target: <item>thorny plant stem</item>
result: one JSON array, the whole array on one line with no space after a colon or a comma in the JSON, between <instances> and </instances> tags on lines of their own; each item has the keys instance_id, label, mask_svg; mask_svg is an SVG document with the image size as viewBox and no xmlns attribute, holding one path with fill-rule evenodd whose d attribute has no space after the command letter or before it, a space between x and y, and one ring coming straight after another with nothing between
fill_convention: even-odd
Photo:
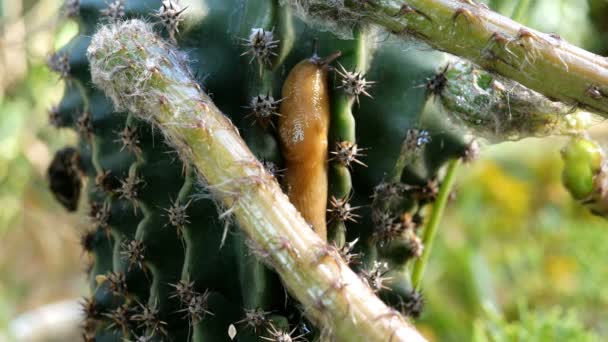
<instances>
[{"instance_id":1,"label":"thorny plant stem","mask_svg":"<svg viewBox=\"0 0 608 342\"><path fill-rule=\"evenodd\" d=\"M308 9L309 15L333 21L342 19L341 26L364 22L378 25L395 34L424 41L432 47L470 60L478 65L512 79L550 98L578 105L601 113L604 117L608 117L608 60L570 44L555 35L545 34L524 26L508 18L498 14L471 0L345 0L342 5L337 1L305 0L283 0L295 7Z\"/></svg>"},{"instance_id":2,"label":"thorny plant stem","mask_svg":"<svg viewBox=\"0 0 608 342\"><path fill-rule=\"evenodd\" d=\"M307 315L322 331L326 338L334 337L338 341L424 341L423 337L394 310L385 305L344 262L339 255L313 232L290 202L275 180L254 156L239 135L237 129L198 86L187 69L184 58L172 46L158 38L149 25L137 19L102 27L94 36L88 51L93 82L110 96L119 109L126 109L159 127L169 143L173 144L184 160L192 163L216 200L224 210L223 217L233 217L251 244L256 255L276 270L290 293L301 303Z\"/></svg>"},{"instance_id":3,"label":"thorny plant stem","mask_svg":"<svg viewBox=\"0 0 608 342\"><path fill-rule=\"evenodd\" d=\"M412 275L412 285L415 290L420 290L422 279L429 257L439 225L441 219L443 215L444 210L449 199L450 193L454 182L456 171L460 162L460 159L454 159L448 163L447 170L439 191L437 199L432 207L432 211L425 227L424 226L423 241L424 249L421 257L417 259L414 265Z\"/></svg>"}]
</instances>

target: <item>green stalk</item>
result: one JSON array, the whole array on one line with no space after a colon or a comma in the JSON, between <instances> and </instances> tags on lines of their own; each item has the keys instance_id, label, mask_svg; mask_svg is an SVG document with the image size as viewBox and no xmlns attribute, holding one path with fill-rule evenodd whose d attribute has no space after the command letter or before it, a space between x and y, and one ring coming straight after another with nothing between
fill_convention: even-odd
<instances>
[{"instance_id":1,"label":"green stalk","mask_svg":"<svg viewBox=\"0 0 608 342\"><path fill-rule=\"evenodd\" d=\"M460 162L460 159L453 159L448 165L446 174L441 185L437 199L432 209L431 214L424 230L423 240L424 250L422 256L415 262L412 274L412 283L415 290L420 290L421 282L432 248L437 231L453 185L457 168Z\"/></svg>"},{"instance_id":2,"label":"green stalk","mask_svg":"<svg viewBox=\"0 0 608 342\"><path fill-rule=\"evenodd\" d=\"M182 157L192 162L214 197L224 210L223 217L233 217L256 250L259 257L276 270L288 290L302 305L306 314L327 336L339 341L388 341L424 341L423 337L398 314L383 303L327 244L316 235L289 201L276 182L265 170L240 137L236 128L220 111L194 81L181 55L154 33L150 25L137 19L101 27L92 40L87 53L90 63L93 82L111 98L117 108L124 108L157 126Z\"/></svg>"},{"instance_id":3,"label":"green stalk","mask_svg":"<svg viewBox=\"0 0 608 342\"><path fill-rule=\"evenodd\" d=\"M301 15L336 24L341 27L352 27L356 23L366 22L377 25L395 34L424 41L432 47L464 58L513 80L550 98L580 105L608 116L608 61L604 58L567 43L558 37L545 34L524 26L479 5L459 0L411 0L406 3L416 11L403 11L404 0L368 0L363 3L358 0L347 0L343 3L318 0L283 0L299 10Z\"/></svg>"}]
</instances>

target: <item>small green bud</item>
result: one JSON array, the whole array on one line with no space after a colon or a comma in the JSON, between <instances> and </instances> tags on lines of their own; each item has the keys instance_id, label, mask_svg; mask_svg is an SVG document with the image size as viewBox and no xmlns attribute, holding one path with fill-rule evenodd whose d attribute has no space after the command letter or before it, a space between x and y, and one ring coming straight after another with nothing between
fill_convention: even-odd
<instances>
[{"instance_id":1,"label":"small green bud","mask_svg":"<svg viewBox=\"0 0 608 342\"><path fill-rule=\"evenodd\" d=\"M600 171L604 157L604 153L600 146L595 142L589 139L581 137L575 137L563 148L561 152L564 163L564 169L562 175L562 182L575 199L582 199L588 196L593 192L594 186L594 176Z\"/></svg>"}]
</instances>

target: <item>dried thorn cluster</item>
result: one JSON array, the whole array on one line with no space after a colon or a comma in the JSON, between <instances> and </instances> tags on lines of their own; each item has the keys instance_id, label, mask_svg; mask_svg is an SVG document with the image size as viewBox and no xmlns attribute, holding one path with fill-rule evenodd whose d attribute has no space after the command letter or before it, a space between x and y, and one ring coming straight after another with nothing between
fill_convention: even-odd
<instances>
[{"instance_id":1,"label":"dried thorn cluster","mask_svg":"<svg viewBox=\"0 0 608 342\"><path fill-rule=\"evenodd\" d=\"M182 8L176 3L171 0L163 0L160 8L154 15L159 18L162 24L165 28L169 34L171 41L175 43L176 39L175 37L179 32L179 26L180 22L184 20L183 14L187 7Z\"/></svg>"},{"instance_id":2,"label":"dried thorn cluster","mask_svg":"<svg viewBox=\"0 0 608 342\"><path fill-rule=\"evenodd\" d=\"M124 180L120 180L121 186L117 191L120 194L120 198L123 198L133 202L135 210L137 207L137 201L140 189L143 185L144 181L138 176L134 173L130 173L128 177Z\"/></svg>"},{"instance_id":3,"label":"dried thorn cluster","mask_svg":"<svg viewBox=\"0 0 608 342\"><path fill-rule=\"evenodd\" d=\"M125 260L127 260L129 264L128 268L129 272L133 265L137 265L141 270L144 270L144 267L143 263L145 258L145 247L142 240L135 240L128 241L124 241L121 246L121 254Z\"/></svg>"},{"instance_id":4,"label":"dried thorn cluster","mask_svg":"<svg viewBox=\"0 0 608 342\"><path fill-rule=\"evenodd\" d=\"M403 298L403 302L401 304L401 310L405 315L414 319L418 319L421 315L423 310L424 304L424 300L423 296L421 292L416 290L412 290Z\"/></svg>"},{"instance_id":5,"label":"dried thorn cluster","mask_svg":"<svg viewBox=\"0 0 608 342\"><path fill-rule=\"evenodd\" d=\"M360 206L352 207L349 202L351 198L337 198L332 195L330 199L330 206L327 210L331 215L330 221L337 220L341 222L351 221L353 222L357 222L356 219L361 217L360 215L352 213L358 209L362 207Z\"/></svg>"},{"instance_id":6,"label":"dried thorn cluster","mask_svg":"<svg viewBox=\"0 0 608 342\"><path fill-rule=\"evenodd\" d=\"M191 202L191 200L185 204L181 205L178 199L167 209L164 209L169 220L169 222L164 226L170 225L176 228L179 237L181 238L185 229L186 225L190 223L188 213L187 215L187 210Z\"/></svg>"},{"instance_id":7,"label":"dried thorn cluster","mask_svg":"<svg viewBox=\"0 0 608 342\"><path fill-rule=\"evenodd\" d=\"M362 278L375 293L377 293L385 289L390 289L386 286L386 282L391 280L393 277L387 277L389 270L388 264L385 262L374 261L374 262L371 268L362 270L361 273Z\"/></svg>"},{"instance_id":8,"label":"dried thorn cluster","mask_svg":"<svg viewBox=\"0 0 608 342\"><path fill-rule=\"evenodd\" d=\"M109 23L115 23L125 16L125 11L124 0L115 0L114 2L107 4L107 8L101 11L102 15L106 18Z\"/></svg>"},{"instance_id":9,"label":"dried thorn cluster","mask_svg":"<svg viewBox=\"0 0 608 342\"><path fill-rule=\"evenodd\" d=\"M111 311L108 313L104 313L104 317L105 316L110 319L110 324L106 327L109 329L118 328L124 332L130 331L130 307L126 304L124 304Z\"/></svg>"},{"instance_id":10,"label":"dried thorn cluster","mask_svg":"<svg viewBox=\"0 0 608 342\"><path fill-rule=\"evenodd\" d=\"M54 53L49 56L47 60L47 64L50 70L59 74L60 78L65 80L70 74L71 69L70 66L68 54L61 52L58 53Z\"/></svg>"},{"instance_id":11,"label":"dried thorn cluster","mask_svg":"<svg viewBox=\"0 0 608 342\"><path fill-rule=\"evenodd\" d=\"M192 281L182 279L178 283L169 285L175 288L174 293L169 298L177 298L181 305L188 305L196 293L194 290L194 282Z\"/></svg>"},{"instance_id":12,"label":"dried thorn cluster","mask_svg":"<svg viewBox=\"0 0 608 342\"><path fill-rule=\"evenodd\" d=\"M135 314L131 315L130 319L138 324L138 328L144 327L150 332L151 336L159 335L166 336L169 334L166 328L167 323L163 321L159 318L159 309L156 308L156 305L146 305L139 303L138 307Z\"/></svg>"},{"instance_id":13,"label":"dried thorn cluster","mask_svg":"<svg viewBox=\"0 0 608 342\"><path fill-rule=\"evenodd\" d=\"M114 295L123 296L127 293L127 287L125 274L121 272L109 272L105 277L109 284L109 288Z\"/></svg>"},{"instance_id":14,"label":"dried thorn cluster","mask_svg":"<svg viewBox=\"0 0 608 342\"><path fill-rule=\"evenodd\" d=\"M372 234L373 240L377 242L381 246L383 246L394 239L402 235L405 230L403 225L392 215L390 211L385 210L383 211L377 211L372 213L372 217L374 225L374 230Z\"/></svg>"},{"instance_id":15,"label":"dried thorn cluster","mask_svg":"<svg viewBox=\"0 0 608 342\"><path fill-rule=\"evenodd\" d=\"M137 131L138 128L127 125L123 130L118 133L119 137L116 141L122 143L121 150L122 151L125 149L132 153L137 155L141 154L140 142Z\"/></svg>"},{"instance_id":16,"label":"dried thorn cluster","mask_svg":"<svg viewBox=\"0 0 608 342\"><path fill-rule=\"evenodd\" d=\"M257 59L260 65L271 65L271 57L277 56L277 53L273 51L278 47L279 40L275 40L273 30L268 31L262 28L252 28L249 37L243 40L243 46L248 49L240 55L242 56L251 55L250 63Z\"/></svg>"},{"instance_id":17,"label":"dried thorn cluster","mask_svg":"<svg viewBox=\"0 0 608 342\"><path fill-rule=\"evenodd\" d=\"M358 148L357 144L349 141L341 141L336 143L336 147L335 151L330 152L334 156L329 160L337 160L341 164L347 167L351 167L352 163L356 163L365 167L368 166L356 158L361 157L366 155L362 151L367 150L365 149Z\"/></svg>"},{"instance_id":18,"label":"dried thorn cluster","mask_svg":"<svg viewBox=\"0 0 608 342\"><path fill-rule=\"evenodd\" d=\"M354 72L346 70L340 63L339 65L341 70L336 70L341 79L341 85L338 86L338 88L343 88L346 93L354 97L357 103L359 103L359 95L364 95L371 98L373 97L366 91L376 82L372 81L367 81L364 76L361 72Z\"/></svg>"},{"instance_id":19,"label":"dried thorn cluster","mask_svg":"<svg viewBox=\"0 0 608 342\"><path fill-rule=\"evenodd\" d=\"M209 293L207 289L204 293L194 293L191 298L187 305L182 309L178 311L186 313L185 317L189 319L191 325L195 325L204 319L206 315L215 315L210 311L208 309L208 303Z\"/></svg>"},{"instance_id":20,"label":"dried thorn cluster","mask_svg":"<svg viewBox=\"0 0 608 342\"><path fill-rule=\"evenodd\" d=\"M103 229L109 229L110 212L111 214L109 203L106 202L102 203L98 202L91 202L89 210L89 217L92 224L96 227Z\"/></svg>"},{"instance_id":21,"label":"dried thorn cluster","mask_svg":"<svg viewBox=\"0 0 608 342\"><path fill-rule=\"evenodd\" d=\"M245 317L241 320L236 322L236 324L242 324L254 330L257 335L257 330L262 328L267 325L270 321L268 319L268 315L272 312L265 311L260 308L255 309L244 309Z\"/></svg>"},{"instance_id":22,"label":"dried thorn cluster","mask_svg":"<svg viewBox=\"0 0 608 342\"><path fill-rule=\"evenodd\" d=\"M250 101L249 106L245 108L251 109L251 113L245 117L254 117L254 123L257 122L264 126L265 126L269 123L274 127L272 120L272 116L281 116L278 112L278 107L282 99L276 100L269 93L265 95L261 95L253 96Z\"/></svg>"}]
</instances>

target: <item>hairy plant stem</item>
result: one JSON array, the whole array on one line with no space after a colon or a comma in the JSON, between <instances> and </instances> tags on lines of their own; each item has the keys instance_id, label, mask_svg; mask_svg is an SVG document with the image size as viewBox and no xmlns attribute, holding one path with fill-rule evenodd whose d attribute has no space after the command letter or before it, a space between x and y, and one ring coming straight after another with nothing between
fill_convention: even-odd
<instances>
[{"instance_id":1,"label":"hairy plant stem","mask_svg":"<svg viewBox=\"0 0 608 342\"><path fill-rule=\"evenodd\" d=\"M424 250L422 256L415 262L412 273L412 284L415 290L420 290L422 279L430 254L439 225L441 219L445 208L447 204L454 181L457 168L460 162L460 159L454 159L448 163L446 174L441 185L437 199L432 208L432 211L425 227L424 226L423 240Z\"/></svg>"},{"instance_id":2,"label":"hairy plant stem","mask_svg":"<svg viewBox=\"0 0 608 342\"><path fill-rule=\"evenodd\" d=\"M337 1L303 0L283 0L301 10L306 10L308 16L346 26L362 22L376 24L397 35L419 39L436 49L468 59L485 68L517 81L523 85L551 98L578 105L599 112L604 116L608 116L608 60L563 41L560 37L535 31L471 1L459 0L346 0L342 3Z\"/></svg>"},{"instance_id":3,"label":"hairy plant stem","mask_svg":"<svg viewBox=\"0 0 608 342\"><path fill-rule=\"evenodd\" d=\"M282 191L275 180L254 156L239 135L237 128L220 111L194 81L181 54L170 45L157 37L150 26L137 19L102 27L95 35L88 50L93 82L110 96L119 109L126 109L159 127L169 143L173 144L182 158L192 164L224 211L221 217L233 217L249 240L256 255L278 272L285 286L302 305L308 317L321 328L326 337L332 336L341 341L424 341L423 337L395 311L384 304L345 263L334 250L325 243L313 232Z\"/></svg>"}]
</instances>

